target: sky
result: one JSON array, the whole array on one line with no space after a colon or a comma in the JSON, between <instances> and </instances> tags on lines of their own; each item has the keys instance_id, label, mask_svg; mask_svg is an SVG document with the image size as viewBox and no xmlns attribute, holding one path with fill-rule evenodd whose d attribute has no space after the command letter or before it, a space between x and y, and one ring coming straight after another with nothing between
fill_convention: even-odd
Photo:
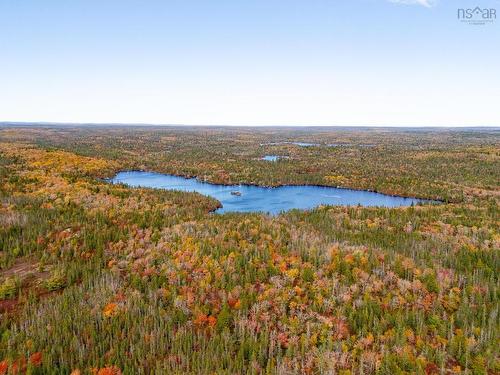
<instances>
[{"instance_id":1,"label":"sky","mask_svg":"<svg viewBox=\"0 0 500 375\"><path fill-rule=\"evenodd\" d=\"M222 125L317 125L440 126L500 126L500 19L484 25L470 25L457 20L457 9L475 7L500 9L500 0L113 0L0 0L0 121L18 121Z\"/></svg>"}]
</instances>

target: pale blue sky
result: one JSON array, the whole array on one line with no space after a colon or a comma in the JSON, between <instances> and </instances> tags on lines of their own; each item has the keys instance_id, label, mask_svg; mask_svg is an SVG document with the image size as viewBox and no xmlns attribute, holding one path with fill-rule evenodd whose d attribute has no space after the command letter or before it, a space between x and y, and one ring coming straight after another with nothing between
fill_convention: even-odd
<instances>
[{"instance_id":1,"label":"pale blue sky","mask_svg":"<svg viewBox=\"0 0 500 375\"><path fill-rule=\"evenodd\" d=\"M498 0L463 1L459 0L417 1L413 4L384 0L148 0L0 0L0 121L117 122L138 123L257 125L376 125L429 126L500 125L500 20L483 26L466 25L457 20L457 8L477 6L500 9Z\"/></svg>"}]
</instances>

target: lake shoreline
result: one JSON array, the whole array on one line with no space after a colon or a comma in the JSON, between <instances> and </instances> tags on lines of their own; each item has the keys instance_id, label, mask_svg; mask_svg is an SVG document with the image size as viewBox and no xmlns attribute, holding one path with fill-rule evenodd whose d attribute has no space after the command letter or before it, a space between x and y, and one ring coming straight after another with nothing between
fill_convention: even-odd
<instances>
[{"instance_id":1,"label":"lake shoreline","mask_svg":"<svg viewBox=\"0 0 500 375\"><path fill-rule=\"evenodd\" d=\"M423 201L416 204L425 205L434 205L452 203L443 201L444 200L422 197L401 195L386 193L380 191L368 189L364 190L347 187L318 184L292 184L262 185L255 183L249 183L231 184L222 182L218 183L207 180L200 179L199 177L200 176L174 173L167 173L144 169L125 169L116 171L115 177L104 179L108 182L114 183L111 181L120 173L138 172L145 173L151 173L174 177L184 178L190 180L196 180L197 182L214 186L237 187L255 187L269 189L277 189L285 187L307 187L330 188L353 192L360 192L373 193L387 197L418 200ZM149 187L143 186L143 188L155 188L153 187ZM409 206L398 206L401 207L411 207ZM171 191L176 189L167 189ZM386 207L389 208L397 208L395 207ZM220 207L215 210L218 210Z\"/></svg>"},{"instance_id":2,"label":"lake shoreline","mask_svg":"<svg viewBox=\"0 0 500 375\"><path fill-rule=\"evenodd\" d=\"M358 189L350 187L321 184L297 184L291 183L271 185L265 185L254 183L247 183L233 184L222 182L214 182L207 180L202 180L196 175L191 175L179 173L172 173L160 172L155 170L141 169L125 169L121 170L117 170L115 174L126 172L141 172L161 174L189 179L196 179L198 182L205 183L212 185L221 185L229 187L234 186L238 186L259 187L273 189L290 186L296 186L330 188L362 192L368 192L396 198L402 198L424 200L431 202L439 203L441 204L454 203L456 202L447 202L440 199L407 195L393 194L371 189ZM112 178L107 178L104 180L111 180Z\"/></svg>"}]
</instances>

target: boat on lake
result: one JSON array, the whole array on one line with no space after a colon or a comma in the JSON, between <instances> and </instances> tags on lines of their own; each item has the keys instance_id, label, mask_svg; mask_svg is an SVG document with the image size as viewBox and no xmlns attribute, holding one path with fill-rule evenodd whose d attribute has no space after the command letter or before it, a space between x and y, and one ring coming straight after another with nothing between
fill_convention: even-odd
<instances>
[{"instance_id":1,"label":"boat on lake","mask_svg":"<svg viewBox=\"0 0 500 375\"><path fill-rule=\"evenodd\" d=\"M138 171L121 171L109 182L118 183L124 183L130 186L137 186L191 192L195 192L215 198L220 202L222 207L217 210L218 213L233 212L264 212L275 214L294 209L311 209L320 205L329 205L393 207L409 206L420 203L434 203L424 199L409 198L386 195L374 192L313 185L286 185L275 187L270 187L250 185L226 185L203 182L196 179L152 172Z\"/></svg>"}]
</instances>

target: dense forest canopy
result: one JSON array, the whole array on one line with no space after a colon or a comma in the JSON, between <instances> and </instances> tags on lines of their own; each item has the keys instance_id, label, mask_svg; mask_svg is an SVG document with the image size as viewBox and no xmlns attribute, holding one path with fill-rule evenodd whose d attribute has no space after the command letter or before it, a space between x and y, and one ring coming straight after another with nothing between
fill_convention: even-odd
<instances>
[{"instance_id":1,"label":"dense forest canopy","mask_svg":"<svg viewBox=\"0 0 500 375\"><path fill-rule=\"evenodd\" d=\"M499 267L500 130L480 129L228 128L18 125L0 127L0 374L14 373L133 374L167 373L180 374L298 374L379 374L499 373ZM120 170L151 170L228 184L244 183L261 185L308 184L346 187L406 196L442 200L445 204L390 209L334 206L322 206L309 211L294 210L275 216L258 213L212 214L219 202L199 194L111 185L104 180ZM275 162L262 161L263 155L284 156ZM307 148L292 142L312 143Z\"/></svg>"}]
</instances>

